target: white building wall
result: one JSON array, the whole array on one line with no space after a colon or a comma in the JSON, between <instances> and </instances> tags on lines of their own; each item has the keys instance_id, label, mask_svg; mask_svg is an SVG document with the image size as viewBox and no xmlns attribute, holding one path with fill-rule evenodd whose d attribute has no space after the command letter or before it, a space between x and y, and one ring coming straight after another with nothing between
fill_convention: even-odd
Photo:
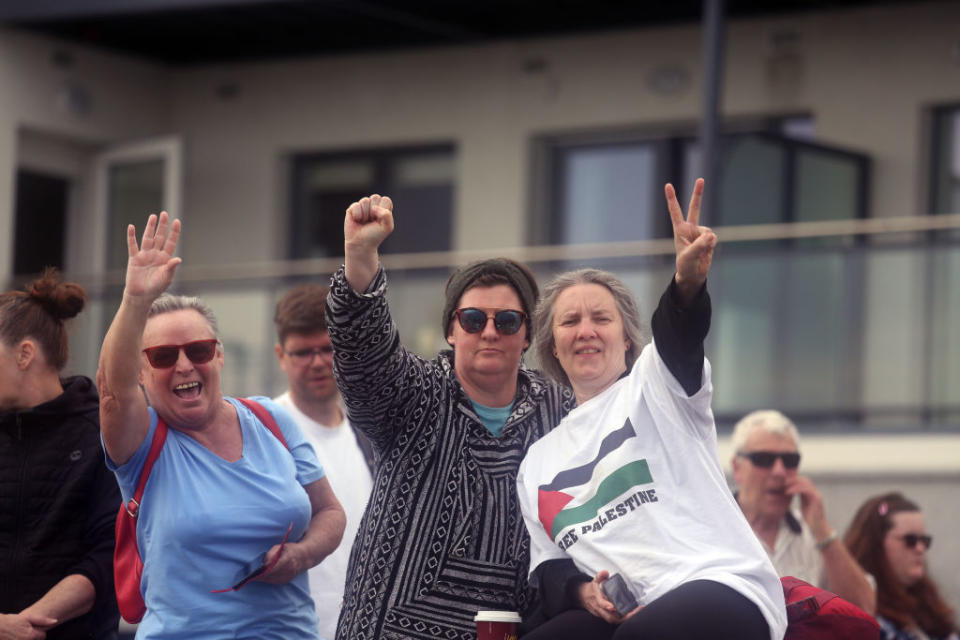
<instances>
[{"instance_id":1,"label":"white building wall","mask_svg":"<svg viewBox=\"0 0 960 640\"><path fill-rule=\"evenodd\" d=\"M0 28L0 176L0 272L0 282L7 282L13 268L14 194L16 171L24 162L37 169L36 160L44 157L54 173L71 174L62 161L82 147L89 152L113 143L166 133L169 121L168 74L163 67L129 58L62 43L51 39ZM65 147L74 147L59 158L35 153L36 144L22 158L20 146L25 132L47 140L56 139ZM86 97L87 111L79 112L68 105L66 94L69 87ZM73 63L65 67L56 65L53 60L57 51L68 53ZM92 227L86 220L74 225L79 234ZM75 237L68 244L78 244Z\"/></svg>"}]
</instances>

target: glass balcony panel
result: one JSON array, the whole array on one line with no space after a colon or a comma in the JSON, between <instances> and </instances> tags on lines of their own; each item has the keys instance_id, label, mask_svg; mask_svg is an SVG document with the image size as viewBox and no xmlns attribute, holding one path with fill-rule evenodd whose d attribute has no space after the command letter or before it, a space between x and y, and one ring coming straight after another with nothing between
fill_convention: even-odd
<instances>
[{"instance_id":1,"label":"glass balcony panel","mask_svg":"<svg viewBox=\"0 0 960 640\"><path fill-rule=\"evenodd\" d=\"M776 396L776 386L772 372L775 367L775 350L777 337L776 314L781 265L774 255L734 256L715 261L709 286L714 307L714 316L707 344L707 355L713 365L714 395L714 412L720 414L743 414L755 408L771 406Z\"/></svg>"},{"instance_id":2,"label":"glass balcony panel","mask_svg":"<svg viewBox=\"0 0 960 640\"><path fill-rule=\"evenodd\" d=\"M930 363L930 393L928 402L933 412L931 422L935 425L960 424L960 262L960 247L940 247L931 254L930 285L931 297L929 345Z\"/></svg>"},{"instance_id":3,"label":"glass balcony panel","mask_svg":"<svg viewBox=\"0 0 960 640\"><path fill-rule=\"evenodd\" d=\"M898 249L877 247L866 254L863 340L864 352L862 369L863 393L860 402L869 414L868 423L878 427L900 425L899 412L906 407L923 408L926 399L924 365L924 343L925 321L927 311L925 281L927 257L924 247Z\"/></svg>"},{"instance_id":4,"label":"glass balcony panel","mask_svg":"<svg viewBox=\"0 0 960 640\"><path fill-rule=\"evenodd\" d=\"M726 242L716 256L709 283L714 313L705 351L713 366L714 410L721 432L752 408L776 407L802 421L806 429L885 431L960 429L960 298L960 247L953 245L813 247L790 246L774 252L756 248L754 244ZM272 318L275 303L286 290L303 280L326 281L327 273L310 278L252 279L240 283L189 281L178 290L202 295L219 317L225 350L224 391L230 395L275 394L283 390L285 379L275 363ZM388 270L388 299L405 347L428 358L446 347L440 321L443 288L450 271L446 268ZM673 273L673 256L613 258L599 256L531 265L542 285L560 269L599 264L620 276L636 295L646 323ZM71 330L72 357L65 373L93 375L103 331L118 306L119 290L114 287L101 292L91 288L91 304ZM536 365L529 353L526 363Z\"/></svg>"}]
</instances>

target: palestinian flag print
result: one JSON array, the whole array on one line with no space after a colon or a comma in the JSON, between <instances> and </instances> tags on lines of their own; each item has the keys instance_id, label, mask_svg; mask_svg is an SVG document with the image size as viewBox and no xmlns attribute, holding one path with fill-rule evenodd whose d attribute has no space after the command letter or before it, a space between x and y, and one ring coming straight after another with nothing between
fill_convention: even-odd
<instances>
[{"instance_id":1,"label":"palestinian flag print","mask_svg":"<svg viewBox=\"0 0 960 640\"><path fill-rule=\"evenodd\" d=\"M566 527L594 519L604 505L636 486L652 483L653 479L645 459L631 461L610 472L598 469L598 464L621 447L631 438L636 437L635 429L628 418L621 428L609 434L602 442L597 455L590 463L559 472L550 483L538 487L538 507L539 519L550 538L554 540Z\"/></svg>"}]
</instances>

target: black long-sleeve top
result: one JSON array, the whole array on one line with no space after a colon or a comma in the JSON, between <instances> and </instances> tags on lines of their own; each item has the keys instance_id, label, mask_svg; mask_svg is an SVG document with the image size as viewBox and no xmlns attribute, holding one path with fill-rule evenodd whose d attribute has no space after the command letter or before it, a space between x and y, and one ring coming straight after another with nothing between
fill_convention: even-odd
<instances>
[{"instance_id":1,"label":"black long-sleeve top","mask_svg":"<svg viewBox=\"0 0 960 640\"><path fill-rule=\"evenodd\" d=\"M118 615L114 592L112 563L115 521L121 496L112 473L106 468L99 433L98 397L92 381L84 376L63 380L64 393L48 402L28 410L0 413L0 613L17 613L35 602L67 575L83 575L95 586L96 600L92 611L47 631L48 640L83 638L116 638Z\"/></svg>"}]
</instances>

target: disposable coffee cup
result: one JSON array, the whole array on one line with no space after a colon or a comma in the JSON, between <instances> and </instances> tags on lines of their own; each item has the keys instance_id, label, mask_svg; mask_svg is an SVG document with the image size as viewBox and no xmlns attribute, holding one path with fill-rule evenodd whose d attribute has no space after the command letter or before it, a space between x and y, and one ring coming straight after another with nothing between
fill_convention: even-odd
<instances>
[{"instance_id":1,"label":"disposable coffee cup","mask_svg":"<svg viewBox=\"0 0 960 640\"><path fill-rule=\"evenodd\" d=\"M477 640L516 640L518 636L518 625L523 621L516 611L478 611L475 619L477 630Z\"/></svg>"}]
</instances>

